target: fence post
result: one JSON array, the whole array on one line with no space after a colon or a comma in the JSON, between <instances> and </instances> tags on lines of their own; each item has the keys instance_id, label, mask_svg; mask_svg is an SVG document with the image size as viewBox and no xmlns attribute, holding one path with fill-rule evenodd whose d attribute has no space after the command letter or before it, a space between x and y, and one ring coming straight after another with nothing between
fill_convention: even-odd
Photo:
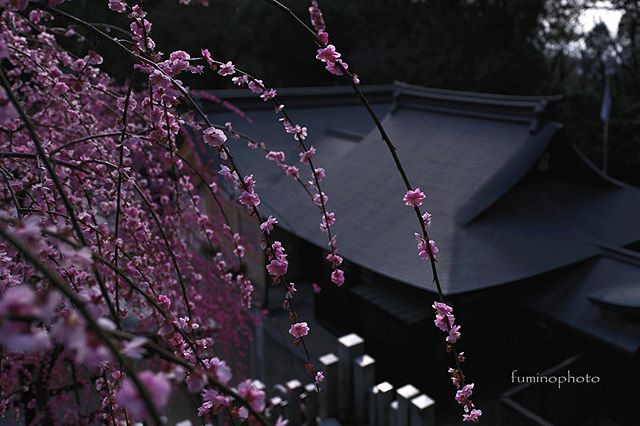
<instances>
[{"instance_id":1,"label":"fence post","mask_svg":"<svg viewBox=\"0 0 640 426\"><path fill-rule=\"evenodd\" d=\"M319 361L321 368L324 372L325 378L323 382L324 386L324 390L319 395L319 405L321 418L326 419L337 416L339 407L338 408L339 401L338 397L339 385L339 359L332 353L330 353L319 357Z\"/></svg>"},{"instance_id":2,"label":"fence post","mask_svg":"<svg viewBox=\"0 0 640 426\"><path fill-rule=\"evenodd\" d=\"M252 381L252 384L257 390L264 391L266 390L266 385L262 382L261 381L256 379Z\"/></svg>"},{"instance_id":3,"label":"fence post","mask_svg":"<svg viewBox=\"0 0 640 426\"><path fill-rule=\"evenodd\" d=\"M354 360L353 370L354 408L354 416L357 423L363 425L368 424L369 416L369 405L370 393L375 381L375 359L365 354Z\"/></svg>"},{"instance_id":4,"label":"fence post","mask_svg":"<svg viewBox=\"0 0 640 426\"><path fill-rule=\"evenodd\" d=\"M288 390L284 385L278 383L273 386L273 389L277 395L283 398L283 400L287 398Z\"/></svg>"},{"instance_id":5,"label":"fence post","mask_svg":"<svg viewBox=\"0 0 640 426\"><path fill-rule=\"evenodd\" d=\"M399 418L398 413L399 408L399 404L398 400L393 400L395 401L392 401L389 407L389 426L399 426L399 421L398 423Z\"/></svg>"},{"instance_id":6,"label":"fence post","mask_svg":"<svg viewBox=\"0 0 640 426\"><path fill-rule=\"evenodd\" d=\"M389 419L390 405L394 397L393 386L388 382L383 382L374 387L372 394L373 416L371 424L375 424L377 426L389 426Z\"/></svg>"},{"instance_id":7,"label":"fence post","mask_svg":"<svg viewBox=\"0 0 640 426\"><path fill-rule=\"evenodd\" d=\"M288 405L286 411L286 417L289 421L288 425L294 426L298 426L302 424L301 401L300 396L303 391L303 388L301 382L297 380L291 380L286 383Z\"/></svg>"},{"instance_id":8,"label":"fence post","mask_svg":"<svg viewBox=\"0 0 640 426\"><path fill-rule=\"evenodd\" d=\"M419 390L410 384L409 384L397 389L398 410L397 414L398 414L397 422L399 426L409 426L410 420L410 408L412 399L419 395Z\"/></svg>"},{"instance_id":9,"label":"fence post","mask_svg":"<svg viewBox=\"0 0 640 426\"><path fill-rule=\"evenodd\" d=\"M338 356L340 360L340 410L341 418L349 418L353 411L353 363L355 358L364 355L364 340L354 332L353 333L343 336L338 339Z\"/></svg>"},{"instance_id":10,"label":"fence post","mask_svg":"<svg viewBox=\"0 0 640 426\"><path fill-rule=\"evenodd\" d=\"M435 426L435 401L426 395L422 394L411 400L411 426Z\"/></svg>"},{"instance_id":11,"label":"fence post","mask_svg":"<svg viewBox=\"0 0 640 426\"><path fill-rule=\"evenodd\" d=\"M276 423L275 422L279 416L284 416L284 410L283 399L279 396L273 396L269 401L269 405L271 409L271 417L274 423Z\"/></svg>"},{"instance_id":12,"label":"fence post","mask_svg":"<svg viewBox=\"0 0 640 426\"><path fill-rule=\"evenodd\" d=\"M318 394L315 383L310 383L304 386L305 391L304 396L304 401L306 412L306 426L317 426L318 406Z\"/></svg>"},{"instance_id":13,"label":"fence post","mask_svg":"<svg viewBox=\"0 0 640 426\"><path fill-rule=\"evenodd\" d=\"M368 397L368 420L369 420L368 424L372 426L377 426L376 417L376 399L379 392L377 387L373 386L370 390Z\"/></svg>"}]
</instances>

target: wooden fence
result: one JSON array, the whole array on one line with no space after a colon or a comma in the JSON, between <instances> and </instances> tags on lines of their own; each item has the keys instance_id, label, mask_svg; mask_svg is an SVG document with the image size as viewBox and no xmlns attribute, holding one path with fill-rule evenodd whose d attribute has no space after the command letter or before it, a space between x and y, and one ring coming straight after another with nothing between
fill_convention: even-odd
<instances>
[{"instance_id":1,"label":"wooden fence","mask_svg":"<svg viewBox=\"0 0 640 426\"><path fill-rule=\"evenodd\" d=\"M265 414L274 424L279 415L288 420L288 426L338 425L342 423L353 425L392 426L435 426L435 401L410 384L397 388L388 382L375 383L375 360L365 353L365 341L357 334L348 334L338 339L335 353L329 353L319 357L318 368L324 372L325 379L321 384L321 391L317 392L315 383L304 384L295 379L268 389L260 381L254 381L254 385L267 393ZM190 426L191 422L185 420L175 426ZM224 424L222 416L216 424L220 426Z\"/></svg>"},{"instance_id":2,"label":"wooden fence","mask_svg":"<svg viewBox=\"0 0 640 426\"><path fill-rule=\"evenodd\" d=\"M405 385L397 389L389 382L375 383L375 375L376 361L364 352L364 339L354 333L338 338L335 353L329 353L318 358L318 368L324 372L325 379L321 384L319 393L314 383L303 384L298 380L291 380L283 384L277 384L269 389L261 382L255 379L254 386L267 393L265 415L274 424L280 415L289 421L288 426L315 426L319 425L338 426L342 423L353 425L392 426L435 426L435 401L410 384ZM176 423L176 426L192 426L191 420ZM218 425L226 424L224 415L219 415Z\"/></svg>"}]
</instances>

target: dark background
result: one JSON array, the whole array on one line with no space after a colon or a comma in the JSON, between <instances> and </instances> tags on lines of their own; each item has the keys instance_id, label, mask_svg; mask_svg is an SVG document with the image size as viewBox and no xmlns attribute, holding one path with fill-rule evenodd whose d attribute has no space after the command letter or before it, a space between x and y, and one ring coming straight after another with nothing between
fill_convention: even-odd
<instances>
[{"instance_id":1,"label":"dark background","mask_svg":"<svg viewBox=\"0 0 640 426\"><path fill-rule=\"evenodd\" d=\"M609 173L616 178L640 185L640 0L613 0L609 2L583 0L319 0L331 39L364 84L387 83L397 80L433 87L511 94L563 94L565 98L557 112L557 118L566 125L570 140L575 143L599 166L602 162L602 123L599 116L606 72L610 73L613 102L610 125ZM210 7L179 5L177 0L147 1L144 6L154 24L152 35L161 51L185 50L197 57L201 48L208 47L216 59L229 60L274 87L335 85L346 82L329 74L315 58L315 46L310 37L291 18L263 0L210 0ZM585 8L612 8L625 11L615 38L602 23L585 33L577 21ZM94 0L75 0L63 7L92 21L126 26L128 21ZM94 45L90 39L88 44L109 58L104 64L117 78L125 79L130 69L128 61L104 44ZM210 75L186 79L191 88L231 88L231 81ZM308 0L284 0L285 4L308 23Z\"/></svg>"}]
</instances>

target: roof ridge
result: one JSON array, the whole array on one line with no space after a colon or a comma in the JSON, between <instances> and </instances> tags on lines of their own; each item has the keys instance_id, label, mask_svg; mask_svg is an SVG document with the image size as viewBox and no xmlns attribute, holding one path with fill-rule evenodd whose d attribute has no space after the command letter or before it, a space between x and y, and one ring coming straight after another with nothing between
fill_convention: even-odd
<instances>
[{"instance_id":1,"label":"roof ridge","mask_svg":"<svg viewBox=\"0 0 640 426\"><path fill-rule=\"evenodd\" d=\"M397 94L405 93L425 97L443 97L475 100L479 102L484 101L488 103L499 102L516 105L517 104L537 103L541 101L553 102L562 100L564 95L513 95L470 91L449 89L435 88L407 83L406 82L394 81L393 85L396 89Z\"/></svg>"},{"instance_id":2,"label":"roof ridge","mask_svg":"<svg viewBox=\"0 0 640 426\"><path fill-rule=\"evenodd\" d=\"M623 247L614 246L600 241L595 241L593 242L601 251L601 256L605 256L611 258L628 263L640 266L640 253L633 250L627 249Z\"/></svg>"},{"instance_id":3,"label":"roof ridge","mask_svg":"<svg viewBox=\"0 0 640 426\"><path fill-rule=\"evenodd\" d=\"M444 89L430 88L399 82L394 82L394 87L392 111L402 108L417 109L424 109L450 115L472 116L490 120L519 122L530 125L530 134L537 132L548 119L550 106L560 100L563 96L524 96L493 94Z\"/></svg>"}]
</instances>

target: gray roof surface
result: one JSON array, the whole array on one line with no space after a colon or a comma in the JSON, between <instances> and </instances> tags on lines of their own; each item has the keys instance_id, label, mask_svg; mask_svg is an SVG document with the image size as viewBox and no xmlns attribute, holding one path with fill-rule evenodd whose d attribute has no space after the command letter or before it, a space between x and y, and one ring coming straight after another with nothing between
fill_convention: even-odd
<instances>
[{"instance_id":1,"label":"gray roof surface","mask_svg":"<svg viewBox=\"0 0 640 426\"><path fill-rule=\"evenodd\" d=\"M415 291L408 286L393 286L391 289L388 284L377 281L374 281L351 287L351 291L377 307L389 313L401 321L407 324L413 324L423 320L432 316L432 310L426 309L424 297L416 297Z\"/></svg>"},{"instance_id":2,"label":"gray roof surface","mask_svg":"<svg viewBox=\"0 0 640 426\"><path fill-rule=\"evenodd\" d=\"M344 156L359 143L356 138L364 136L373 126L366 112L357 105L338 105L327 107L312 107L296 108L289 112L297 123L307 126L309 133L306 142L318 149L316 160L319 166L328 163L332 163ZM257 141L264 142L272 151L284 151L287 163L304 166L298 163L299 148L291 135L286 134L275 113L270 109L266 111L250 111L246 114L254 121L251 125L231 112L217 112L210 115L216 123L232 122L234 129L248 134ZM267 188L284 176L273 162L265 160L262 151L248 148L242 140L231 141L229 146L240 167L252 171L258 181L258 188ZM386 114L390 107L388 103L376 106L377 111L382 115ZM299 167L306 173L305 167Z\"/></svg>"},{"instance_id":3,"label":"gray roof surface","mask_svg":"<svg viewBox=\"0 0 640 426\"><path fill-rule=\"evenodd\" d=\"M428 194L424 207L434 215L431 236L439 245L438 265L444 293L456 294L520 280L588 258L598 253L594 240L621 245L640 240L640 227L634 226L640 206L640 191L610 182L599 186L553 181L515 185L537 162L559 129L557 125L543 119L547 104L557 99L552 97L513 97L424 89L397 83L394 104L380 102L377 108L411 180ZM412 210L403 204L404 186L387 150L364 109L358 105L330 105L326 101L322 107L292 109L293 119L310 128L310 141L318 150L316 165L328 171L322 188L329 196L328 208L336 213L337 221L333 228L338 237L338 252L349 260L406 284L433 291L428 264L418 258L414 234L418 226ZM258 181L257 189L265 203L264 208L279 217L284 228L322 247L326 247L326 236L318 230L319 214L296 183L282 175L272 163L262 160L259 153L238 147L233 154L242 168L251 168ZM277 149L285 149L290 162L297 157L295 144L280 128L272 111L250 112L255 123L246 130ZM329 127L366 134L362 140L351 137L335 137ZM222 123L225 115L215 114L213 118Z\"/></svg>"},{"instance_id":4,"label":"gray roof surface","mask_svg":"<svg viewBox=\"0 0 640 426\"><path fill-rule=\"evenodd\" d=\"M636 321L630 320L614 310L604 309L589 299L603 293L616 293L634 286L636 298L640 292L640 286L638 280L640 276L640 256L636 253L630 253L626 256L604 251L602 255L584 262L577 266L554 274L542 288L536 288L526 293L520 293L519 298L526 301L527 306L589 336L629 353L634 354L640 349L640 329Z\"/></svg>"}]
</instances>

